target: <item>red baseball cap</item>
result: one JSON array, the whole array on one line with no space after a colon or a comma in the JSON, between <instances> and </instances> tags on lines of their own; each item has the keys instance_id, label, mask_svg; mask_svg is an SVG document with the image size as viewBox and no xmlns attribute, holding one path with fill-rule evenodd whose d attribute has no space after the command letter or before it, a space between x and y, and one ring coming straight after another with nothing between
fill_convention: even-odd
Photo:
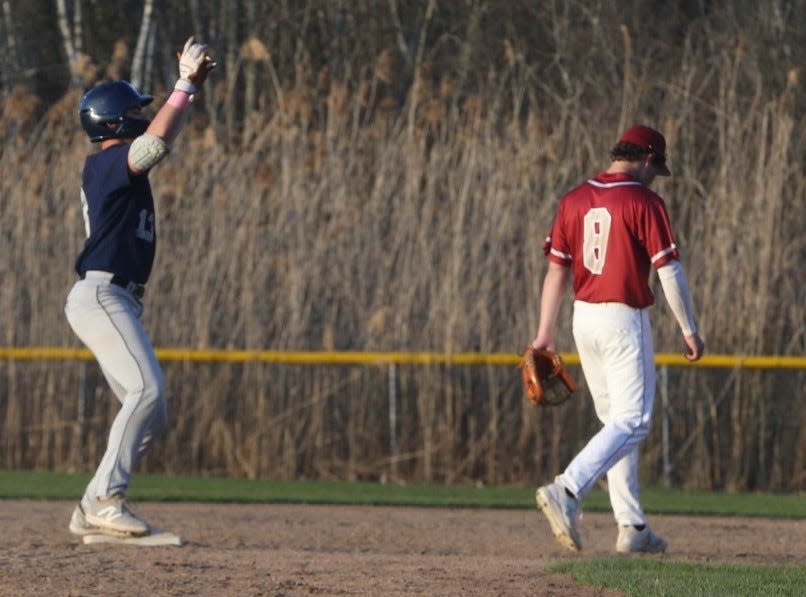
<instances>
[{"instance_id":1,"label":"red baseball cap","mask_svg":"<svg viewBox=\"0 0 806 597\"><path fill-rule=\"evenodd\" d=\"M619 138L619 142L625 142L633 144L657 156L657 160L654 164L658 170L660 176L669 176L670 172L666 164L666 142L664 137L661 133L654 129L643 125L635 125L624 131Z\"/></svg>"}]
</instances>

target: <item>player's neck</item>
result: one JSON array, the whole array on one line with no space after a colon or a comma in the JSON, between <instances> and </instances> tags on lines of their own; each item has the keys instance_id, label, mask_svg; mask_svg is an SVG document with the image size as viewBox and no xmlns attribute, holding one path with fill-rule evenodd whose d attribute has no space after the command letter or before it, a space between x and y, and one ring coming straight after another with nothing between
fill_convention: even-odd
<instances>
[{"instance_id":1,"label":"player's neck","mask_svg":"<svg viewBox=\"0 0 806 597\"><path fill-rule=\"evenodd\" d=\"M130 139L115 138L113 139L107 139L100 141L99 146L100 150L104 150L115 145L127 143L131 141Z\"/></svg>"},{"instance_id":2,"label":"player's neck","mask_svg":"<svg viewBox=\"0 0 806 597\"><path fill-rule=\"evenodd\" d=\"M649 178L645 162L641 161L629 161L620 160L612 162L606 172L610 174L626 174L648 187L654 177Z\"/></svg>"}]
</instances>

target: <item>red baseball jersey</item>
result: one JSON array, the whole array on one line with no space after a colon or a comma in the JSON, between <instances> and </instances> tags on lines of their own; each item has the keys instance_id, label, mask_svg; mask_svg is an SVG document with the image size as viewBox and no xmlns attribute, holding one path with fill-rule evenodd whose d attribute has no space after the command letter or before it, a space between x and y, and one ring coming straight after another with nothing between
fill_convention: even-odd
<instances>
[{"instance_id":1,"label":"red baseball jersey","mask_svg":"<svg viewBox=\"0 0 806 597\"><path fill-rule=\"evenodd\" d=\"M626 174L601 173L571 191L562 198L550 234L545 240L544 250L549 260L564 266L572 267L575 299L592 303L617 302L637 308L643 308L654 304L654 297L649 287L650 266L658 268L679 256L665 205L660 196L638 181Z\"/></svg>"}]
</instances>

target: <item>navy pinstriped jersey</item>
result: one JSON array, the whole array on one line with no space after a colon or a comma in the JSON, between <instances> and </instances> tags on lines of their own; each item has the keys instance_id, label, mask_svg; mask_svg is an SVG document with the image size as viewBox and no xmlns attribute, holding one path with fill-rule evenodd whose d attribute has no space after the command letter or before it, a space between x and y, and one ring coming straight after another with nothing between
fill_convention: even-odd
<instances>
[{"instance_id":1,"label":"navy pinstriped jersey","mask_svg":"<svg viewBox=\"0 0 806 597\"><path fill-rule=\"evenodd\" d=\"M84 247L76 259L75 268L78 274L82 275L88 270L100 270L110 272L137 283L145 284L149 277L155 256L156 240L154 202L150 184L145 173L134 177L128 170L127 160L129 144L117 144L90 156L86 159L82 180L81 198L87 235Z\"/></svg>"}]
</instances>

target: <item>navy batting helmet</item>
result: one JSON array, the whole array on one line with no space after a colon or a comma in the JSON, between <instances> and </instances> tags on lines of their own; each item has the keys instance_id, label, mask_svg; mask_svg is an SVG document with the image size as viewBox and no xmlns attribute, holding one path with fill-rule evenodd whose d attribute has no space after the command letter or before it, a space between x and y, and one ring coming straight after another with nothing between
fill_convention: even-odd
<instances>
[{"instance_id":1,"label":"navy batting helmet","mask_svg":"<svg viewBox=\"0 0 806 597\"><path fill-rule=\"evenodd\" d=\"M125 81L114 81L101 84L86 92L80 103L80 118L82 126L92 142L115 138L134 138L145 132L150 122L146 119L135 118L126 114L129 109L145 106L152 102L153 97L148 95L141 95L134 86ZM108 123L117 125L111 128Z\"/></svg>"}]
</instances>

